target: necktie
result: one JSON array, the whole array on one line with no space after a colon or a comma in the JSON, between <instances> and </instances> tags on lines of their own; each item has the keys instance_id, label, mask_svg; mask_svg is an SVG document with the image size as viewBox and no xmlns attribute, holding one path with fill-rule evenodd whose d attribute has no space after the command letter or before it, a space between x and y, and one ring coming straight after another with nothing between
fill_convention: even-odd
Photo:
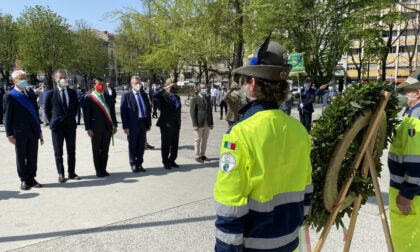
<instances>
[{"instance_id":1,"label":"necktie","mask_svg":"<svg viewBox=\"0 0 420 252\"><path fill-rule=\"evenodd\" d=\"M142 99L140 95L140 93L136 93L136 96L137 102L139 106L140 113L139 114L139 118L145 118L146 116L143 104Z\"/></svg>"},{"instance_id":2,"label":"necktie","mask_svg":"<svg viewBox=\"0 0 420 252\"><path fill-rule=\"evenodd\" d=\"M65 92L64 88L63 90L61 90L62 95L62 99L64 110L67 111L67 105L68 107L67 102L66 96L64 90Z\"/></svg>"}]
</instances>

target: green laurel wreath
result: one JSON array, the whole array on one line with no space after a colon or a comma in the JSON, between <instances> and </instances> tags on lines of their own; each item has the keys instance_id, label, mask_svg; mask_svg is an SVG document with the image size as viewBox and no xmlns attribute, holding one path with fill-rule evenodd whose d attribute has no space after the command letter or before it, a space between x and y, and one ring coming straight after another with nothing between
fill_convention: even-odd
<instances>
[{"instance_id":1,"label":"green laurel wreath","mask_svg":"<svg viewBox=\"0 0 420 252\"><path fill-rule=\"evenodd\" d=\"M313 172L313 180L314 190L310 212L305 221L307 225L309 225L314 228L319 232L325 225L330 214L324 204L324 185L326 182L326 175L329 168L330 160L338 144L343 137L346 130L352 127L357 118L363 115L368 111L374 111L383 97L383 91L392 91L392 86L384 82L372 82L368 84L355 84L348 88L343 94L339 96L330 104L325 109L321 117L315 121L311 134L312 138L312 148L311 157ZM367 129L367 126L356 136L348 149L342 164L337 183L339 190L345 181L354 171L352 167L353 162ZM386 140L391 143L393 132L398 123L397 114L400 109L398 105L397 93L393 91L385 109L386 119ZM364 179L359 172L356 172L353 182L349 190L349 195L362 195L362 205L365 204L369 196L374 196L374 191L372 181L370 177ZM343 218L346 215L350 217L353 206L349 205L339 212L335 222L336 228L344 227ZM386 144L380 147L375 146L375 160L377 172L379 176L382 169L382 165L379 158L382 154L383 149L386 148Z\"/></svg>"}]
</instances>

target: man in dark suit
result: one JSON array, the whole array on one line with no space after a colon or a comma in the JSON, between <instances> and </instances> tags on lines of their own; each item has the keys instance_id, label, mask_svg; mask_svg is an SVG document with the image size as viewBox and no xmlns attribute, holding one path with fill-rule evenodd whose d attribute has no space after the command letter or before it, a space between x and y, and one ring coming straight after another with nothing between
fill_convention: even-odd
<instances>
[{"instance_id":1,"label":"man in dark suit","mask_svg":"<svg viewBox=\"0 0 420 252\"><path fill-rule=\"evenodd\" d=\"M121 104L120 109L123 128L128 140L129 146L129 161L131 168L134 173L143 172L147 171L142 166L144 153L146 142L146 131L149 131L151 127L151 115L150 102L141 85L141 80L139 76L131 76L131 86L132 90L124 93L121 99Z\"/></svg>"},{"instance_id":2,"label":"man in dark suit","mask_svg":"<svg viewBox=\"0 0 420 252\"><path fill-rule=\"evenodd\" d=\"M5 94L5 90L2 85L1 87L0 85L0 124L3 124L3 101L4 103L3 99Z\"/></svg>"},{"instance_id":3,"label":"man in dark suit","mask_svg":"<svg viewBox=\"0 0 420 252\"><path fill-rule=\"evenodd\" d=\"M77 118L77 124L80 125L80 123L82 116L82 110L85 97L85 90L83 89L82 88L80 84L78 84L77 87L77 95L78 101Z\"/></svg>"},{"instance_id":4,"label":"man in dark suit","mask_svg":"<svg viewBox=\"0 0 420 252\"><path fill-rule=\"evenodd\" d=\"M196 136L195 141L195 160L200 163L202 163L208 159L205 155L207 145L207 141L209 134L210 130L213 129L213 119L211 101L208 95L208 90L206 84L202 83L199 88L197 95L191 99L190 106L190 112L192 120L194 132Z\"/></svg>"},{"instance_id":5,"label":"man in dark suit","mask_svg":"<svg viewBox=\"0 0 420 252\"><path fill-rule=\"evenodd\" d=\"M300 102L297 108L299 112L300 122L304 125L308 132L310 132L311 128L312 120L312 113L314 112L313 103L315 99L315 89L312 88L309 82L308 82L306 83L305 83L303 88L299 88L298 91L297 98L298 96Z\"/></svg>"},{"instance_id":6,"label":"man in dark suit","mask_svg":"<svg viewBox=\"0 0 420 252\"><path fill-rule=\"evenodd\" d=\"M166 81L164 89L155 94L154 97L158 102L159 107L160 111L160 115L156 125L160 127L161 135L161 148L162 160L165 169L177 168L180 166L175 163L178 153L179 135L181 124L181 104L180 97L175 94L176 90L176 84L171 78Z\"/></svg>"},{"instance_id":7,"label":"man in dark suit","mask_svg":"<svg viewBox=\"0 0 420 252\"><path fill-rule=\"evenodd\" d=\"M39 139L43 145L43 140L38 111L36 96L32 93L30 93L25 90L27 85L28 85L26 73L20 70L17 70L12 73L12 77L15 87L5 96L4 109L5 129L9 142L15 145L17 169L21 182L21 190L28 190L32 187L39 188L43 186L35 180L37 169L38 141Z\"/></svg>"},{"instance_id":8,"label":"man in dark suit","mask_svg":"<svg viewBox=\"0 0 420 252\"><path fill-rule=\"evenodd\" d=\"M109 93L107 94L111 96L114 103L115 104L116 102L117 94L115 89L111 84L110 82L106 82L106 92Z\"/></svg>"},{"instance_id":9,"label":"man in dark suit","mask_svg":"<svg viewBox=\"0 0 420 252\"><path fill-rule=\"evenodd\" d=\"M106 170L108 159L109 146L112 139L117 130L117 124L115 112L115 104L111 96L104 92L105 86L104 80L101 78L96 78L95 81L94 91L90 94L86 96L83 109L85 128L89 137L91 138L93 157L93 159L97 177L109 176L109 174Z\"/></svg>"},{"instance_id":10,"label":"man in dark suit","mask_svg":"<svg viewBox=\"0 0 420 252\"><path fill-rule=\"evenodd\" d=\"M76 129L77 127L75 118L77 113L77 93L72 89L68 87L66 71L61 69L56 71L55 78L57 85L47 96L45 106L45 114L50 125L50 129L52 134L52 139L54 150L56 166L58 174L58 181L62 183L66 182L63 160L63 150L64 140L66 143L68 170L68 178L78 180L81 178L75 173L75 166L76 160L75 156L76 142Z\"/></svg>"},{"instance_id":11,"label":"man in dark suit","mask_svg":"<svg viewBox=\"0 0 420 252\"><path fill-rule=\"evenodd\" d=\"M153 98L154 94L155 94L160 91L160 87L159 89L156 85L157 84L153 84L151 88L149 90L149 97L153 111L152 112L152 118L156 118L158 117L157 114L158 102Z\"/></svg>"}]
</instances>

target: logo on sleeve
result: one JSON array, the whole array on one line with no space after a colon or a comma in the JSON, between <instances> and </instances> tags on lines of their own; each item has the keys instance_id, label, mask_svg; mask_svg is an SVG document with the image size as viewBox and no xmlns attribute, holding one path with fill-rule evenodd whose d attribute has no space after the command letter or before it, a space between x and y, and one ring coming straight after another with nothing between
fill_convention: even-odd
<instances>
[{"instance_id":1,"label":"logo on sleeve","mask_svg":"<svg viewBox=\"0 0 420 252\"><path fill-rule=\"evenodd\" d=\"M236 144L231 142L225 141L224 144L224 148L230 149L231 150L235 150L236 148Z\"/></svg>"},{"instance_id":2,"label":"logo on sleeve","mask_svg":"<svg viewBox=\"0 0 420 252\"><path fill-rule=\"evenodd\" d=\"M410 137L414 137L416 133L416 131L413 127L413 129L408 129L408 134Z\"/></svg>"},{"instance_id":3,"label":"logo on sleeve","mask_svg":"<svg viewBox=\"0 0 420 252\"><path fill-rule=\"evenodd\" d=\"M236 164L236 161L234 157L231 153L226 153L222 154L220 159L219 162L219 166L220 170L224 173L227 173L231 171L235 168Z\"/></svg>"}]
</instances>

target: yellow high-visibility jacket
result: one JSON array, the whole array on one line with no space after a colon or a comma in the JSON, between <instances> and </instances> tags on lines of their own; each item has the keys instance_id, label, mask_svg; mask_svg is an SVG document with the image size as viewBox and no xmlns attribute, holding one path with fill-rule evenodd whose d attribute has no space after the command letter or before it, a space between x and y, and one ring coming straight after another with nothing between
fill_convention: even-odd
<instances>
[{"instance_id":1,"label":"yellow high-visibility jacket","mask_svg":"<svg viewBox=\"0 0 420 252\"><path fill-rule=\"evenodd\" d=\"M298 245L298 231L304 220L304 216L309 212L310 202L313 189L311 176L312 170L310 159L310 139L306 130L300 122L279 110L277 103L267 103L254 101L246 106L242 111L243 117L223 137L220 153L219 169L214 191L217 215L216 226L216 251L293 251Z\"/></svg>"},{"instance_id":2,"label":"yellow high-visibility jacket","mask_svg":"<svg viewBox=\"0 0 420 252\"><path fill-rule=\"evenodd\" d=\"M390 149L388 159L388 165L390 172L390 181L389 198L390 214L391 234L395 251L398 252L404 251L405 252L420 251L420 103L412 108L407 110L401 123L397 128L395 137ZM399 194L407 198L412 200L411 211L408 215L402 215L396 204L396 199Z\"/></svg>"}]
</instances>

